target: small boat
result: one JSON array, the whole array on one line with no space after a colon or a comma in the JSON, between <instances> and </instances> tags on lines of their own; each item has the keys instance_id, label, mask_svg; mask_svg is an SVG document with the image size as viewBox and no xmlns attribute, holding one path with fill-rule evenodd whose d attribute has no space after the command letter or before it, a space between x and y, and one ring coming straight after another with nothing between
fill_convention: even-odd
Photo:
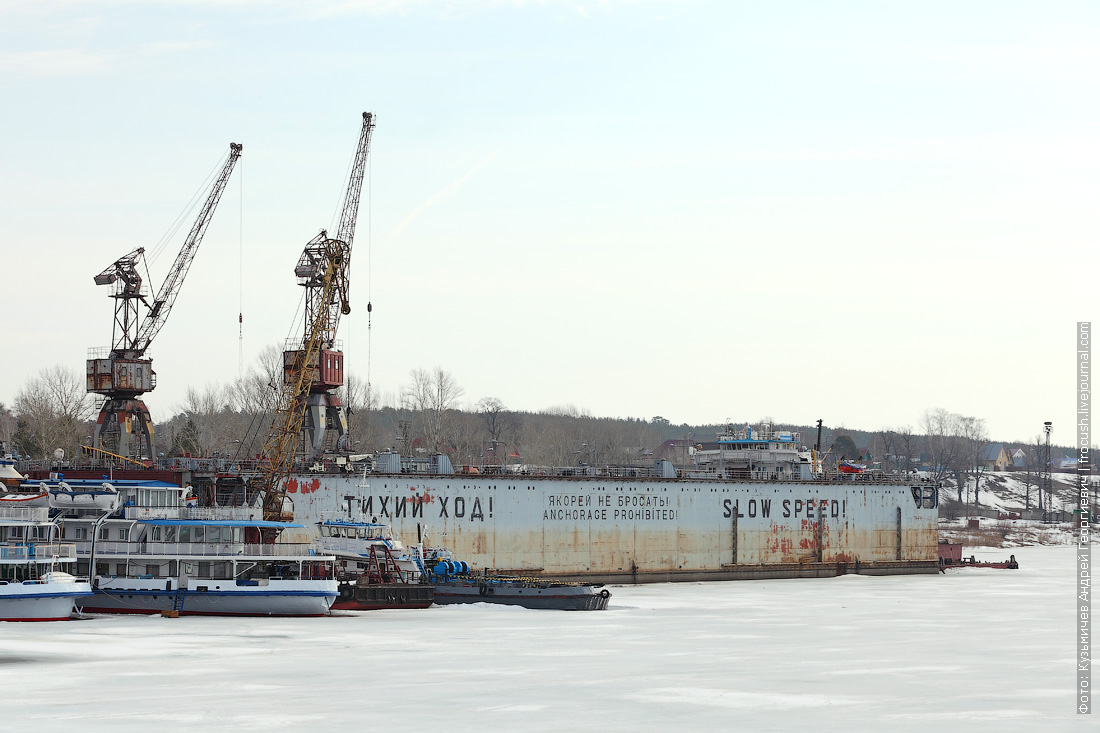
<instances>
[{"instance_id":1,"label":"small boat","mask_svg":"<svg viewBox=\"0 0 1100 733\"><path fill-rule=\"evenodd\" d=\"M93 595L88 578L78 578L61 568L71 566L76 560L75 545L60 542L60 528L48 519L48 507L2 505L0 509L0 621L45 621L69 619L78 600Z\"/></svg>"},{"instance_id":2,"label":"small boat","mask_svg":"<svg viewBox=\"0 0 1100 733\"><path fill-rule=\"evenodd\" d=\"M863 464L846 461L841 461L838 465L838 469L840 473L851 474L861 474L866 472L867 466Z\"/></svg>"},{"instance_id":3,"label":"small boat","mask_svg":"<svg viewBox=\"0 0 1100 733\"><path fill-rule=\"evenodd\" d=\"M505 576L484 571L480 573L473 572L465 562L449 560L430 562L431 580L435 594L434 602L438 605L473 603L489 603L519 606L530 609L576 610L605 610L612 594L601 584L590 584L552 580L546 578Z\"/></svg>"}]
</instances>

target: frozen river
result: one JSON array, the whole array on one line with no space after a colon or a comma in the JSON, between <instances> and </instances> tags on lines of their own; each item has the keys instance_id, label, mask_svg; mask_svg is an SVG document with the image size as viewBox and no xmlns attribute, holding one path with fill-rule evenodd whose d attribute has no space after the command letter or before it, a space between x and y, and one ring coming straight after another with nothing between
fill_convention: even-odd
<instances>
[{"instance_id":1,"label":"frozen river","mask_svg":"<svg viewBox=\"0 0 1100 733\"><path fill-rule=\"evenodd\" d=\"M1030 547L972 553L1001 560L1014 552L1022 569L953 571L945 575L616 586L606 612L574 613L477 606L352 613L317 619L256 619L108 617L53 624L0 624L0 679L4 680L3 729L24 731L275 730L708 730L1096 730L1090 717L1074 715L1075 666L1073 552L1071 547Z\"/></svg>"}]
</instances>

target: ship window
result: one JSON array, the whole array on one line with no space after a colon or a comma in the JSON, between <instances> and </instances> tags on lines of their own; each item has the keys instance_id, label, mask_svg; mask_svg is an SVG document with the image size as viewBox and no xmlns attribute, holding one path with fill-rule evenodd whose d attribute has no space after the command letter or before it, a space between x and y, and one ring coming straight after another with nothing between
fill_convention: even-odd
<instances>
[{"instance_id":1,"label":"ship window","mask_svg":"<svg viewBox=\"0 0 1100 733\"><path fill-rule=\"evenodd\" d=\"M321 531L321 535L326 537L331 536L330 529L327 525L322 525L320 529Z\"/></svg>"},{"instance_id":2,"label":"ship window","mask_svg":"<svg viewBox=\"0 0 1100 733\"><path fill-rule=\"evenodd\" d=\"M165 527L165 542L176 542L176 537L177 531L175 527Z\"/></svg>"},{"instance_id":3,"label":"ship window","mask_svg":"<svg viewBox=\"0 0 1100 733\"><path fill-rule=\"evenodd\" d=\"M74 535L76 539L87 539L87 535L88 531L86 527L78 527L74 529Z\"/></svg>"},{"instance_id":4,"label":"ship window","mask_svg":"<svg viewBox=\"0 0 1100 733\"><path fill-rule=\"evenodd\" d=\"M238 527L234 527L232 530L233 543L241 543L243 533L242 528Z\"/></svg>"},{"instance_id":5,"label":"ship window","mask_svg":"<svg viewBox=\"0 0 1100 733\"><path fill-rule=\"evenodd\" d=\"M115 575L119 577L127 577L127 568L125 563L116 563L115 568Z\"/></svg>"},{"instance_id":6,"label":"ship window","mask_svg":"<svg viewBox=\"0 0 1100 733\"><path fill-rule=\"evenodd\" d=\"M191 534L191 527L184 526L179 528L179 542L184 543L189 543L192 541Z\"/></svg>"},{"instance_id":7,"label":"ship window","mask_svg":"<svg viewBox=\"0 0 1100 733\"><path fill-rule=\"evenodd\" d=\"M206 541L205 527L201 526L196 526L191 528L192 530L192 542L197 543L202 543Z\"/></svg>"},{"instance_id":8,"label":"ship window","mask_svg":"<svg viewBox=\"0 0 1100 733\"><path fill-rule=\"evenodd\" d=\"M120 528L118 532L118 539L124 541L128 539L128 528Z\"/></svg>"},{"instance_id":9,"label":"ship window","mask_svg":"<svg viewBox=\"0 0 1100 733\"><path fill-rule=\"evenodd\" d=\"M160 578L160 564L147 564L145 567L145 574L153 578Z\"/></svg>"},{"instance_id":10,"label":"ship window","mask_svg":"<svg viewBox=\"0 0 1100 733\"><path fill-rule=\"evenodd\" d=\"M158 526L154 526L152 532L152 541L160 541L162 538L162 528Z\"/></svg>"},{"instance_id":11,"label":"ship window","mask_svg":"<svg viewBox=\"0 0 1100 733\"><path fill-rule=\"evenodd\" d=\"M109 538L109 527L101 527L100 531L100 535L99 539L104 540Z\"/></svg>"}]
</instances>

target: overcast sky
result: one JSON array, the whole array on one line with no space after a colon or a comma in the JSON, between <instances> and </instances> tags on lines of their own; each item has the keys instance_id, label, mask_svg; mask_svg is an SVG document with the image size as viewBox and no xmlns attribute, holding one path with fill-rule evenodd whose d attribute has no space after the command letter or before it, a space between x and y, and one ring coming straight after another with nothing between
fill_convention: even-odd
<instances>
[{"instance_id":1,"label":"overcast sky","mask_svg":"<svg viewBox=\"0 0 1100 733\"><path fill-rule=\"evenodd\" d=\"M396 395L414 368L444 367L465 390L464 404L492 395L523 411L571 404L600 416L666 417L678 424L761 419L868 429L917 423L930 406L985 418L994 439L1028 439L1052 419L1057 443L1073 441L1075 322L1096 318L1100 5L1093 2L476 2L186 2L5 2L0 5L0 161L0 235L4 240L7 352L0 362L0 400L7 402L41 368L62 363L82 372L88 348L111 344L112 301L92 277L137 245L152 250L233 141L244 143L243 155L169 320L150 349L159 386L145 398L157 420L181 408L186 390L239 376L239 311L246 369L261 348L300 331L294 264L306 240L332 224L365 109L378 114L355 246L351 314L340 327L351 371L369 379L384 394ZM191 221L149 267L159 286Z\"/></svg>"}]
</instances>

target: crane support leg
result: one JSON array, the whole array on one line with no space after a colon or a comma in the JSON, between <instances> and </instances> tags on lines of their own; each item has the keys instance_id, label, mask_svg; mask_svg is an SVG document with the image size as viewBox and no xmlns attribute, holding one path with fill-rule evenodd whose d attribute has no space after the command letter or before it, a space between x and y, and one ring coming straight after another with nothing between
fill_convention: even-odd
<instances>
[{"instance_id":1,"label":"crane support leg","mask_svg":"<svg viewBox=\"0 0 1100 733\"><path fill-rule=\"evenodd\" d=\"M108 399L101 409L93 433L93 446L98 449L105 450L127 458L153 458L155 454L155 438L152 420L148 409L142 400L134 399Z\"/></svg>"},{"instance_id":2,"label":"crane support leg","mask_svg":"<svg viewBox=\"0 0 1100 733\"><path fill-rule=\"evenodd\" d=\"M347 430L346 411L336 395L328 393L313 393L307 397L307 413L303 427L307 443L307 450L314 459L322 455L328 443L332 443L331 447L337 448L346 440Z\"/></svg>"}]
</instances>

